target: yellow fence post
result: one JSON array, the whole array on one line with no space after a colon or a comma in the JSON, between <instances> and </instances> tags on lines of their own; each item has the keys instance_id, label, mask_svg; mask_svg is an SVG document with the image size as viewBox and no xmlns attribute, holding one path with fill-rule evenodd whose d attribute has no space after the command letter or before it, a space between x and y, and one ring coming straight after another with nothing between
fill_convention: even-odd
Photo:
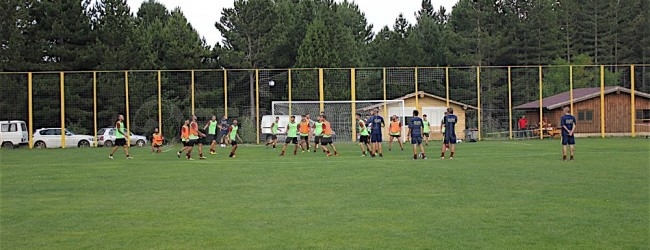
<instances>
[{"instance_id":1,"label":"yellow fence post","mask_svg":"<svg viewBox=\"0 0 650 250\"><path fill-rule=\"evenodd\" d=\"M573 107L574 103L573 92L573 80L574 82L573 75L573 65L571 65L569 66L570 88L570 93L569 91L570 97L570 110L571 114L574 114Z\"/></svg>"},{"instance_id":2,"label":"yellow fence post","mask_svg":"<svg viewBox=\"0 0 650 250\"><path fill-rule=\"evenodd\" d=\"M125 97L126 109L125 107L126 114L125 112L126 126L127 132L125 135L127 143L126 142L127 148L130 144L130 130L129 101L129 89L128 82L129 84L128 75L128 71L124 71L125 77Z\"/></svg>"},{"instance_id":3,"label":"yellow fence post","mask_svg":"<svg viewBox=\"0 0 650 250\"><path fill-rule=\"evenodd\" d=\"M28 146L31 150L33 147L33 76L32 72L29 72L28 75L28 127L29 125L28 134Z\"/></svg>"},{"instance_id":4,"label":"yellow fence post","mask_svg":"<svg viewBox=\"0 0 650 250\"><path fill-rule=\"evenodd\" d=\"M543 73L542 66L539 66L538 78L539 82L539 133L540 139L543 139L543 128L544 130L543 121Z\"/></svg>"},{"instance_id":5,"label":"yellow fence post","mask_svg":"<svg viewBox=\"0 0 650 250\"><path fill-rule=\"evenodd\" d=\"M227 91L228 93L228 86L227 88L228 83L227 70L225 69L223 70L224 82L224 116L228 117L228 96Z\"/></svg>"},{"instance_id":6,"label":"yellow fence post","mask_svg":"<svg viewBox=\"0 0 650 250\"><path fill-rule=\"evenodd\" d=\"M255 86L256 90L255 94L256 104L256 143L259 144L260 144L260 130L259 132L260 126L259 122L260 124L259 113L260 115L259 108L259 69L256 69L255 72L256 77L255 82Z\"/></svg>"},{"instance_id":7,"label":"yellow fence post","mask_svg":"<svg viewBox=\"0 0 650 250\"><path fill-rule=\"evenodd\" d=\"M351 109L352 121L355 121L352 125L352 142L356 141L356 133L357 133L356 129L357 125L356 118L356 102L355 104L356 98L356 70L355 68L351 68L350 73L351 83L351 87L350 91L351 95Z\"/></svg>"},{"instance_id":8,"label":"yellow fence post","mask_svg":"<svg viewBox=\"0 0 650 250\"><path fill-rule=\"evenodd\" d=\"M96 147L98 146L98 142L97 133L98 129L97 122L97 72L93 70L93 114L94 134L94 143Z\"/></svg>"},{"instance_id":9,"label":"yellow fence post","mask_svg":"<svg viewBox=\"0 0 650 250\"><path fill-rule=\"evenodd\" d=\"M159 133L162 134L163 132L162 127L162 86L162 81L161 72L162 71L158 70L157 75L157 81L158 101L158 125Z\"/></svg>"},{"instance_id":10,"label":"yellow fence post","mask_svg":"<svg viewBox=\"0 0 650 250\"><path fill-rule=\"evenodd\" d=\"M195 71L193 70L191 70L191 111L192 115L195 115Z\"/></svg>"},{"instance_id":11,"label":"yellow fence post","mask_svg":"<svg viewBox=\"0 0 650 250\"><path fill-rule=\"evenodd\" d=\"M64 85L65 79L64 72L60 72L60 106L61 110L60 115L61 122L60 120L61 134L61 147L66 149L65 145L66 141L65 135L66 137L65 122L65 94Z\"/></svg>"},{"instance_id":12,"label":"yellow fence post","mask_svg":"<svg viewBox=\"0 0 650 250\"><path fill-rule=\"evenodd\" d=\"M630 105L631 109L631 137L634 138L635 136L635 130L636 116L635 118L636 113L635 102L635 67L634 65L630 65L630 70L631 92L631 101Z\"/></svg>"},{"instance_id":13,"label":"yellow fence post","mask_svg":"<svg viewBox=\"0 0 650 250\"><path fill-rule=\"evenodd\" d=\"M478 141L482 140L481 139L481 94L480 75L480 66L476 66L476 74L477 94L477 98L478 114L477 125Z\"/></svg>"},{"instance_id":14,"label":"yellow fence post","mask_svg":"<svg viewBox=\"0 0 650 250\"><path fill-rule=\"evenodd\" d=\"M450 105L449 87L449 66L445 67L445 76L446 100L446 105L448 109Z\"/></svg>"},{"instance_id":15,"label":"yellow fence post","mask_svg":"<svg viewBox=\"0 0 650 250\"><path fill-rule=\"evenodd\" d=\"M605 111L604 106L605 108L604 98L605 78L604 65L600 65L600 89L601 87L600 96L600 115L601 133L601 137L605 139Z\"/></svg>"},{"instance_id":16,"label":"yellow fence post","mask_svg":"<svg viewBox=\"0 0 650 250\"><path fill-rule=\"evenodd\" d=\"M420 110L419 101L418 82L418 69L416 66L414 69L414 81L415 89L414 87L415 93L415 108L416 110Z\"/></svg>"},{"instance_id":17,"label":"yellow fence post","mask_svg":"<svg viewBox=\"0 0 650 250\"><path fill-rule=\"evenodd\" d=\"M382 117L387 118L388 113L387 110L387 103L386 105L387 97L387 72L386 68L383 68L383 101L384 99L383 108L384 113Z\"/></svg>"},{"instance_id":18,"label":"yellow fence post","mask_svg":"<svg viewBox=\"0 0 650 250\"><path fill-rule=\"evenodd\" d=\"M323 68L319 68L318 70L319 76L319 91L320 107L320 111L323 112L324 110L324 72Z\"/></svg>"},{"instance_id":19,"label":"yellow fence post","mask_svg":"<svg viewBox=\"0 0 650 250\"><path fill-rule=\"evenodd\" d=\"M513 127L512 120L513 122L512 111L512 90L511 71L511 66L508 66L507 70L508 72L508 102L509 110L508 108L509 114L509 137L511 141L513 138Z\"/></svg>"},{"instance_id":20,"label":"yellow fence post","mask_svg":"<svg viewBox=\"0 0 650 250\"><path fill-rule=\"evenodd\" d=\"M292 107L291 108L292 103L292 70L290 69L288 69L288 103L289 115L291 115L292 111L291 113Z\"/></svg>"}]
</instances>

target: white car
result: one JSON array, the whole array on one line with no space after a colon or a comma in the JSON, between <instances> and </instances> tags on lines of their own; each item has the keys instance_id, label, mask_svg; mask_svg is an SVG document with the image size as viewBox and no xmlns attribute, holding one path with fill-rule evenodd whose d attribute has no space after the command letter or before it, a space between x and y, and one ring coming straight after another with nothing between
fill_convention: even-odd
<instances>
[{"instance_id":1,"label":"white car","mask_svg":"<svg viewBox=\"0 0 650 250\"><path fill-rule=\"evenodd\" d=\"M34 148L57 148L61 147L61 128L44 128L36 130L33 138L34 144ZM94 137L89 135L77 135L67 130L65 132L65 147L89 147L94 146Z\"/></svg>"},{"instance_id":2,"label":"white car","mask_svg":"<svg viewBox=\"0 0 650 250\"><path fill-rule=\"evenodd\" d=\"M115 128L102 128L97 132L98 138L98 146L113 147L115 140ZM133 146L143 147L143 146L147 145L147 139L145 136L137 135L130 133L129 140L130 138L130 145Z\"/></svg>"},{"instance_id":3,"label":"white car","mask_svg":"<svg viewBox=\"0 0 650 250\"><path fill-rule=\"evenodd\" d=\"M28 145L28 135L26 123L23 121L0 121L0 145L4 148L13 148L17 147L21 145Z\"/></svg>"}]
</instances>

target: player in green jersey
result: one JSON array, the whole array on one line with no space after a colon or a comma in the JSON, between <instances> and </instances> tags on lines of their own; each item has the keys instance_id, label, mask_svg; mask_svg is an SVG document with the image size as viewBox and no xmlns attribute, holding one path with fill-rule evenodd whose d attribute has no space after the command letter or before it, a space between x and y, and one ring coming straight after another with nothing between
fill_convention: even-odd
<instances>
[{"instance_id":1,"label":"player in green jersey","mask_svg":"<svg viewBox=\"0 0 650 250\"><path fill-rule=\"evenodd\" d=\"M277 135L279 128L279 117L276 117L274 122L272 123L271 128L271 136L267 139L269 139L266 144L264 148L268 148L269 145L272 145L272 148L275 149L276 147L277 139Z\"/></svg>"},{"instance_id":2,"label":"player in green jersey","mask_svg":"<svg viewBox=\"0 0 650 250\"><path fill-rule=\"evenodd\" d=\"M207 131L206 141L207 143L211 143L210 148L210 154L215 155L216 153L216 146L218 138L218 132L217 130L219 122L217 120L216 116L212 116L211 120L209 120L206 124L203 129Z\"/></svg>"},{"instance_id":3,"label":"player in green jersey","mask_svg":"<svg viewBox=\"0 0 650 250\"><path fill-rule=\"evenodd\" d=\"M230 125L228 132L229 139L232 147L229 157L234 158L235 158L235 153L238 147L237 143L237 139L239 139L239 141L243 141L240 136L239 137L238 130L239 128L237 119L232 120L232 125Z\"/></svg>"},{"instance_id":4,"label":"player in green jersey","mask_svg":"<svg viewBox=\"0 0 650 250\"><path fill-rule=\"evenodd\" d=\"M321 120L321 116L319 115L313 125L314 143L314 151L312 152L316 152L320 145L323 137L322 135L323 129L323 123ZM325 149L321 149L323 150L324 153L325 151Z\"/></svg>"},{"instance_id":5,"label":"player in green jersey","mask_svg":"<svg viewBox=\"0 0 650 250\"><path fill-rule=\"evenodd\" d=\"M425 145L428 146L428 144L430 136L431 129L431 125L427 118L427 116L425 113L423 116L423 134L425 141Z\"/></svg>"},{"instance_id":6,"label":"player in green jersey","mask_svg":"<svg viewBox=\"0 0 650 250\"><path fill-rule=\"evenodd\" d=\"M280 156L284 156L285 152L286 149L289 144L290 143L294 144L294 155L298 154L297 153L298 145L298 123L295 122L295 116L290 116L290 121L287 125L286 129L287 133L287 138L286 136L285 144L280 155Z\"/></svg>"}]
</instances>

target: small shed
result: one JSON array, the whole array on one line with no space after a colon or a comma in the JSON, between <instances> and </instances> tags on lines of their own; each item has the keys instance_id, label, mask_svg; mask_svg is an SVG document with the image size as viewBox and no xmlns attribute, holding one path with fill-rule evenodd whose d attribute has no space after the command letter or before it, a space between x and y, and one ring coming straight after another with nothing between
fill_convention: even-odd
<instances>
[{"instance_id":1,"label":"small shed","mask_svg":"<svg viewBox=\"0 0 650 250\"><path fill-rule=\"evenodd\" d=\"M404 100L404 108L407 122L411 119L413 110L417 109L420 113L420 117L425 114L428 116L428 120L432 127L431 139L438 140L442 139L440 128L441 122L447 107L447 102L446 98L427 93L423 91L417 92L419 106L416 108L416 93L412 93L393 100ZM467 109L477 109L476 107L456 101L450 99L449 107L453 108L455 114L459 120L456 126L456 130L457 138L461 139L465 138L466 120L467 120L466 113ZM365 114L369 114L370 109L379 108L379 115L388 115L384 118L386 121L386 127L384 130L384 137L387 138L388 132L389 117L394 115L401 116L402 112L401 107L396 103L388 103L384 111L384 104L377 104L359 109L356 111ZM405 125L402 133L404 136L407 130Z\"/></svg>"},{"instance_id":2,"label":"small shed","mask_svg":"<svg viewBox=\"0 0 650 250\"><path fill-rule=\"evenodd\" d=\"M631 90L623 87L613 86L609 86L604 89L605 132L610 133L625 134L631 132ZM601 124L600 120L601 112L601 90L598 86L594 88L579 88L573 90L573 103L574 107L573 111L578 123L577 133L588 134L601 132ZM542 99L543 116L550 123L554 125L559 124L560 119L563 114L563 107L569 107L571 103L570 96L569 91L548 97ZM635 125L635 130L642 133L650 131L650 94L635 91L635 112L636 116ZM530 124L539 124L539 111L540 103L538 99L537 101L527 103L514 107L518 110L523 110Z\"/></svg>"}]
</instances>

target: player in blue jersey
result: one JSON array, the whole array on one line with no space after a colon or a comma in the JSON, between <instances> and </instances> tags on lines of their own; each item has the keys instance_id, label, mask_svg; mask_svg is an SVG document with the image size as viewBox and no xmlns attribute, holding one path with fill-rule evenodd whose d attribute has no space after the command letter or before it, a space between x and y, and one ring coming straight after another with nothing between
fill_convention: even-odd
<instances>
[{"instance_id":1,"label":"player in blue jersey","mask_svg":"<svg viewBox=\"0 0 650 250\"><path fill-rule=\"evenodd\" d=\"M574 116L570 114L570 110L567 106L564 109L564 114L561 118L560 124L562 128L561 132L562 136L563 154L563 160L566 161L567 159L567 145L571 146L570 147L570 160L574 160L574 151L575 139L574 135L576 128L576 120Z\"/></svg>"},{"instance_id":2,"label":"player in blue jersey","mask_svg":"<svg viewBox=\"0 0 650 250\"><path fill-rule=\"evenodd\" d=\"M450 159L453 159L455 152L455 145L457 141L455 131L455 126L458 120L457 116L453 114L453 109L448 107L447 114L443 119L444 129L444 140L443 145L441 151L441 159L445 158L446 147L450 147Z\"/></svg>"},{"instance_id":3,"label":"player in blue jersey","mask_svg":"<svg viewBox=\"0 0 650 250\"><path fill-rule=\"evenodd\" d=\"M385 125L383 117L378 115L378 110L374 109L371 113L371 117L367 120L367 127L371 130L370 137L370 142L372 143L372 147L371 156L375 157L378 153L379 157L383 157L382 147L381 142L382 144L382 129Z\"/></svg>"},{"instance_id":4,"label":"player in blue jersey","mask_svg":"<svg viewBox=\"0 0 650 250\"><path fill-rule=\"evenodd\" d=\"M419 110L414 110L413 115L408 126L407 140L409 140L413 146L413 160L417 160L418 156L417 151L417 147L420 146L420 155L422 159L427 159L425 155L424 147L422 143L423 137L424 121L418 117L419 113Z\"/></svg>"}]
</instances>

